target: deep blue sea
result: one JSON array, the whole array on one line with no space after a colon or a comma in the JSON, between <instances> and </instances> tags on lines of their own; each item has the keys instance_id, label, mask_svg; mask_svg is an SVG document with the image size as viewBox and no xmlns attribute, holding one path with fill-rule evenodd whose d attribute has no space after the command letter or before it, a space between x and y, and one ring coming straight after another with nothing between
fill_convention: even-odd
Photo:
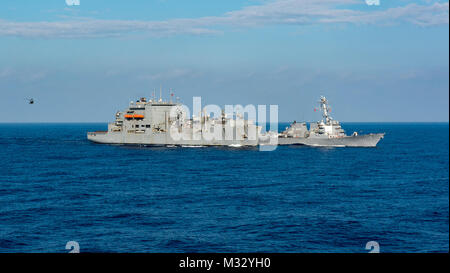
<instances>
[{"instance_id":1,"label":"deep blue sea","mask_svg":"<svg viewBox=\"0 0 450 273\"><path fill-rule=\"evenodd\" d=\"M67 252L65 246L68 241L78 241L81 252L367 252L365 246L368 241L378 241L381 252L449 252L449 123L342 123L347 132L386 132L385 138L374 148L315 148L300 146L281 146L271 152L261 152L256 148L171 148L103 145L87 142L86 131L106 130L106 124L0 124L0 252Z\"/></svg>"}]
</instances>

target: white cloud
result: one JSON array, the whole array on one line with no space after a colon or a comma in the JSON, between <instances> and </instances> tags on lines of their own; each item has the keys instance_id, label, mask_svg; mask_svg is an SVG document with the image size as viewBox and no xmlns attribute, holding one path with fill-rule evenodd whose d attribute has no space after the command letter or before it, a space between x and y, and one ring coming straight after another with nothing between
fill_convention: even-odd
<instances>
[{"instance_id":1,"label":"white cloud","mask_svg":"<svg viewBox=\"0 0 450 273\"><path fill-rule=\"evenodd\" d=\"M4 69L0 69L0 78L6 78L13 74L15 72L10 68L2 68Z\"/></svg>"},{"instance_id":2,"label":"white cloud","mask_svg":"<svg viewBox=\"0 0 450 273\"><path fill-rule=\"evenodd\" d=\"M169 36L179 34L199 35L220 33L219 28L229 26L237 28L254 27L259 27L267 25L300 25L345 23L354 24L390 24L400 22L405 22L422 26L449 24L449 3L436 2L422 5L412 4L383 10L377 9L366 11L350 9L349 6L359 7L367 4L363 1L351 0L273 0L260 5L249 6L239 10L228 12L221 16L214 16L189 19L174 19L163 21L111 20L104 20L84 18L71 19L53 22L17 22L0 20L0 36L13 36L35 38L54 38L109 37L127 35L131 33L142 33L157 36Z\"/></svg>"},{"instance_id":3,"label":"white cloud","mask_svg":"<svg viewBox=\"0 0 450 273\"><path fill-rule=\"evenodd\" d=\"M33 82L38 81L46 77L47 77L48 73L47 71L35 70L28 69L24 70L20 70L11 68L0 68L0 82L3 80L9 81L8 80L24 82Z\"/></svg>"},{"instance_id":4,"label":"white cloud","mask_svg":"<svg viewBox=\"0 0 450 273\"><path fill-rule=\"evenodd\" d=\"M52 38L50 37L65 38L94 37L102 37L119 36L132 33L141 32L157 35L172 35L181 33L192 34L208 34L215 33L216 31L204 28L200 28L195 26L181 25L178 20L155 22L117 20L107 20L85 19L84 20L72 21L48 22L13 22L0 20L0 35L5 36L15 36L35 38Z\"/></svg>"},{"instance_id":5,"label":"white cloud","mask_svg":"<svg viewBox=\"0 0 450 273\"><path fill-rule=\"evenodd\" d=\"M425 6L414 4L410 4L406 6L393 8L381 11L376 11L368 13L361 13L352 15L333 18L327 18L322 20L322 22L333 23L354 23L377 24L390 24L401 21L423 26L428 26L449 24L449 3L433 3L435 4Z\"/></svg>"},{"instance_id":6,"label":"white cloud","mask_svg":"<svg viewBox=\"0 0 450 273\"><path fill-rule=\"evenodd\" d=\"M150 74L144 74L138 75L139 79L155 81L160 81L169 80L177 78L194 78L199 77L201 73L186 69L181 68L177 68L175 69L169 70L165 72Z\"/></svg>"}]
</instances>

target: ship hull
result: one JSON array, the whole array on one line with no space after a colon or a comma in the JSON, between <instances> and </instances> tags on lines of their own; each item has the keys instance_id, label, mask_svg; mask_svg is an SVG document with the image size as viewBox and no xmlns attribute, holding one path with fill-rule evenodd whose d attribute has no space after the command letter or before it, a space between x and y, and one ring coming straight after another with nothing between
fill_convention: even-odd
<instances>
[{"instance_id":1,"label":"ship hull","mask_svg":"<svg viewBox=\"0 0 450 273\"><path fill-rule=\"evenodd\" d=\"M164 134L155 136L143 134L141 135L126 135L119 133L109 132L105 133L101 132L94 132L92 133L88 133L87 138L92 142L104 144L123 144L146 145L155 145L200 146L256 146L265 142L255 141L257 140L212 140L210 141L202 139L198 140L180 140L176 141ZM319 147L376 147L379 141L384 137L384 133L379 133L377 134L371 134L352 136L347 136L336 138L321 137L295 138L278 137L278 145L303 145Z\"/></svg>"},{"instance_id":2,"label":"ship hull","mask_svg":"<svg viewBox=\"0 0 450 273\"><path fill-rule=\"evenodd\" d=\"M242 140L209 140L201 139L197 140L193 139L181 140L173 140L168 134L126 134L110 132L92 132L87 135L88 140L96 143L105 144L119 144L142 145L152 145L165 146L169 145L184 146L233 146L237 147L242 146L258 146L258 140L250 140L246 139Z\"/></svg>"},{"instance_id":3,"label":"ship hull","mask_svg":"<svg viewBox=\"0 0 450 273\"><path fill-rule=\"evenodd\" d=\"M336 138L320 137L316 137L312 136L307 138L284 138L282 137L278 139L278 145L303 145L321 147L376 147L377 143L384 137L384 133L378 133L376 134L371 134L352 136L347 136Z\"/></svg>"}]
</instances>

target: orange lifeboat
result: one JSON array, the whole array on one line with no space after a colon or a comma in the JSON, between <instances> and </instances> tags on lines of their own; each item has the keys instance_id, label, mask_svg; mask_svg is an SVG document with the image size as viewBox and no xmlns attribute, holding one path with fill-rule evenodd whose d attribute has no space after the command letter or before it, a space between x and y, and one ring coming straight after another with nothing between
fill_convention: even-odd
<instances>
[{"instance_id":1,"label":"orange lifeboat","mask_svg":"<svg viewBox=\"0 0 450 273\"><path fill-rule=\"evenodd\" d=\"M127 114L123 116L128 119L134 118L137 119L143 119L144 117L144 115L136 114Z\"/></svg>"}]
</instances>

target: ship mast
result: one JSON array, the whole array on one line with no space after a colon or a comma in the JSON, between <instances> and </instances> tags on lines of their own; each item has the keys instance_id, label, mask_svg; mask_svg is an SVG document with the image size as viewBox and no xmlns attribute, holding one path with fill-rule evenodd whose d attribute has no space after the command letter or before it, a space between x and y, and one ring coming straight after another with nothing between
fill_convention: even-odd
<instances>
[{"instance_id":1,"label":"ship mast","mask_svg":"<svg viewBox=\"0 0 450 273\"><path fill-rule=\"evenodd\" d=\"M329 107L327 99L323 96L321 96L319 102L323 113L322 113L324 120L325 118L326 124L329 124L332 119L332 118L329 114L330 107Z\"/></svg>"}]
</instances>

